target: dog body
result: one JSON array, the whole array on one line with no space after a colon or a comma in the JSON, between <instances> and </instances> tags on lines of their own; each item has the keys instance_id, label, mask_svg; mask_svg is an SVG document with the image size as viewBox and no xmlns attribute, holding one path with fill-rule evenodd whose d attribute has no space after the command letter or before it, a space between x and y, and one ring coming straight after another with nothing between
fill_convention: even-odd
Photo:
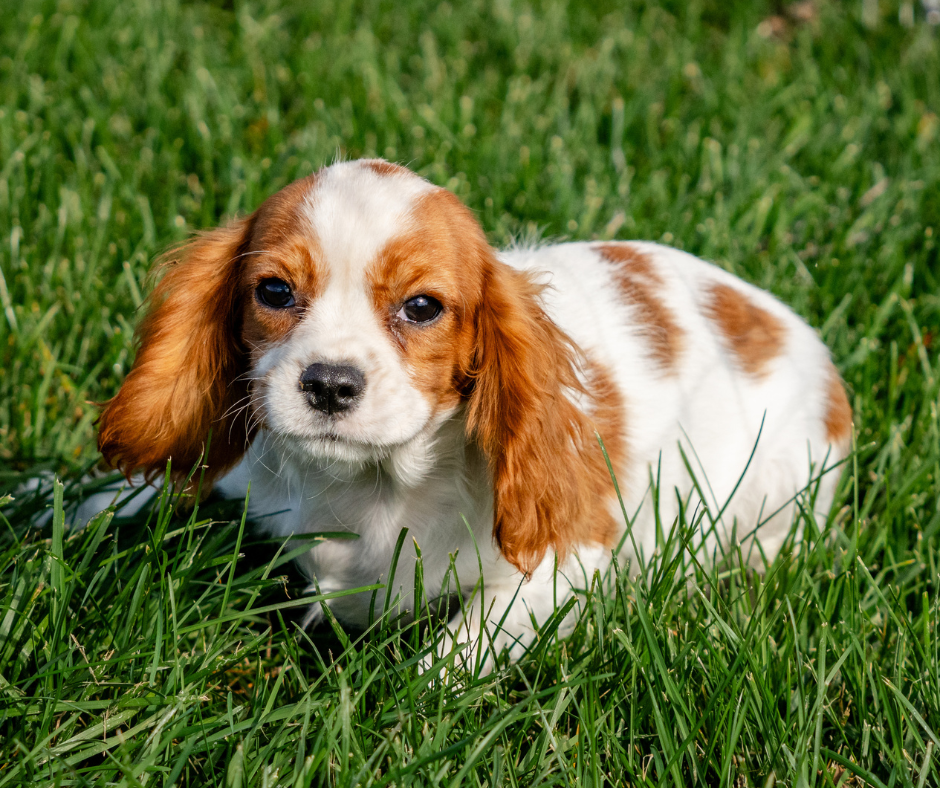
<instances>
[{"instance_id":1,"label":"dog body","mask_svg":"<svg viewBox=\"0 0 940 788\"><path fill-rule=\"evenodd\" d=\"M102 416L99 443L106 458L123 471L155 474L171 456L177 473L186 474L199 459L212 431L206 471L225 495L243 496L251 483L250 508L261 528L280 538L326 531L356 537L319 539L299 561L321 592L330 594L382 581L384 590L334 597L328 604L341 621L364 627L390 596L409 608L419 550L426 594L459 592L469 599L450 628L455 641L471 639L486 625L495 652L507 646L517 657L555 609L607 567L614 546L634 573L653 556L658 528L667 533L681 512L701 523L699 546L710 559L732 540L745 544L755 567L779 551L800 504L825 517L832 502L837 474L824 472L846 456L851 438L851 411L828 351L806 324L773 297L684 252L648 243L573 243L493 252L475 220L454 196L398 166L372 160L337 164L280 191L250 217L196 239L168 269L150 302L134 367ZM393 578L387 577L401 528L409 529Z\"/></svg>"}]
</instances>

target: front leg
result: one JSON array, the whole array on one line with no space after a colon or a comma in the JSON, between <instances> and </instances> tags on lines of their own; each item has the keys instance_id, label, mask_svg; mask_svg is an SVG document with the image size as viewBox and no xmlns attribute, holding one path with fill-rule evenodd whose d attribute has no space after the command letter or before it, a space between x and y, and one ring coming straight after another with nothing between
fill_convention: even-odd
<instances>
[{"instance_id":1,"label":"front leg","mask_svg":"<svg viewBox=\"0 0 940 788\"><path fill-rule=\"evenodd\" d=\"M486 675L495 667L496 658L506 650L511 661L518 661L540 637L540 629L573 598L577 600L558 627L551 630L554 635L565 637L570 634L580 615L584 591L591 588L595 573L599 572L603 580L609 566L610 552L598 545L581 549L556 568L556 555L547 556L528 579L501 559L494 571L485 573L463 610L449 622L446 633L426 660L423 667L426 671L442 658L453 656L444 666L442 675L453 667L473 675Z\"/></svg>"}]
</instances>

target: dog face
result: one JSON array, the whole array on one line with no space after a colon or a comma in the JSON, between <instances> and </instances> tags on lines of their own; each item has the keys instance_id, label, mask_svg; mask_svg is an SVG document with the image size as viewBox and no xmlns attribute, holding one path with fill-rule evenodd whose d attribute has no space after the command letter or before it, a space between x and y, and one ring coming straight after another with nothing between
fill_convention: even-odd
<instances>
[{"instance_id":1,"label":"dog face","mask_svg":"<svg viewBox=\"0 0 940 788\"><path fill-rule=\"evenodd\" d=\"M478 301L489 251L472 217L449 192L434 187L405 169L374 162L338 165L281 193L261 207L255 218L240 275L241 339L249 357L252 415L258 423L301 452L320 458L354 462L375 462L425 432L455 410L471 359L473 307Z\"/></svg>"},{"instance_id":2,"label":"dog face","mask_svg":"<svg viewBox=\"0 0 940 788\"><path fill-rule=\"evenodd\" d=\"M494 497L494 535L505 556L523 570L535 565L550 546L563 553L569 544L590 541L584 527L597 528L597 486L608 477L589 422L571 395L584 395L571 342L542 311L537 283L496 259L475 219L456 197L400 167L378 160L337 164L281 190L247 218L198 237L167 265L138 332L139 348L135 363L117 396L105 407L100 421L99 446L107 461L127 473L161 474L172 457L174 477L183 479L203 456L209 481L234 465L260 430L277 450L317 462L376 463L417 440L432 438L437 427L463 405L467 440L476 442L489 460Z\"/></svg>"}]
</instances>

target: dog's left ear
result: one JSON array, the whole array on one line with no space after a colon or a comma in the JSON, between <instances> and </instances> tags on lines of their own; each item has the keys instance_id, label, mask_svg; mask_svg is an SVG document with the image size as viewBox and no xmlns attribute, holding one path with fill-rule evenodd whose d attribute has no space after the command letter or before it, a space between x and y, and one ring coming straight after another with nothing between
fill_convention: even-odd
<instances>
[{"instance_id":1,"label":"dog's left ear","mask_svg":"<svg viewBox=\"0 0 940 788\"><path fill-rule=\"evenodd\" d=\"M551 547L563 558L570 547L592 541L597 524L589 522L597 511L597 490L606 473L603 456L595 438L593 426L572 399L586 393L577 373L578 353L569 337L543 312L540 295L543 288L529 276L499 261L481 237L476 264L483 269L482 295L475 314L473 355L468 376L469 399L467 418L467 431L488 457L494 487L494 537L504 557L525 574L535 569Z\"/></svg>"},{"instance_id":2,"label":"dog's left ear","mask_svg":"<svg viewBox=\"0 0 940 788\"><path fill-rule=\"evenodd\" d=\"M198 236L165 264L165 274L146 303L146 314L137 332L138 348L136 359L118 394L106 404L99 421L99 448L108 462L126 475L142 471L149 480L163 473L168 458L172 458L173 479L184 479L203 455L210 437L206 476L208 482L233 465L245 451L248 441L247 408L239 408L248 393L246 356L238 341L238 273L250 222L249 218Z\"/></svg>"}]
</instances>

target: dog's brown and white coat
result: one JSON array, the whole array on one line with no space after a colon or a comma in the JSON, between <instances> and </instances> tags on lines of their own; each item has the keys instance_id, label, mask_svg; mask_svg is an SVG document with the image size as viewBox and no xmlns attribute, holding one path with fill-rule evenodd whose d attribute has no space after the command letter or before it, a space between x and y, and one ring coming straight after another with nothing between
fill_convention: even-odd
<instances>
[{"instance_id":1,"label":"dog's brown and white coat","mask_svg":"<svg viewBox=\"0 0 940 788\"><path fill-rule=\"evenodd\" d=\"M634 527L620 554L636 570L655 550L656 523L650 480L659 487L658 518L667 530L684 507L709 513L699 546L711 556L729 539L761 544L754 557L775 555L790 529L802 490L814 488L816 511L824 515L831 505L837 474L823 472L847 455L852 415L838 374L817 334L773 297L686 253L649 243L570 243L497 252L488 245L477 221L454 195L393 164L369 160L336 164L283 189L246 218L197 237L165 271L140 328L138 357L121 390L102 412L99 443L105 458L126 473L161 474L169 457L181 477L197 463L212 431L207 474L226 495L242 495L251 482L251 510L274 536L347 530L360 538L317 542L300 562L323 593L385 581L400 529L410 529L389 594L411 589L417 542L429 597L440 591L452 562L465 593L484 580L451 630L458 639L487 623L496 648L510 645L515 656L532 640L533 627L607 564L626 530L622 510L596 435L601 436ZM330 607L345 623L366 624L372 597L362 592L333 599Z\"/></svg>"}]
</instances>

